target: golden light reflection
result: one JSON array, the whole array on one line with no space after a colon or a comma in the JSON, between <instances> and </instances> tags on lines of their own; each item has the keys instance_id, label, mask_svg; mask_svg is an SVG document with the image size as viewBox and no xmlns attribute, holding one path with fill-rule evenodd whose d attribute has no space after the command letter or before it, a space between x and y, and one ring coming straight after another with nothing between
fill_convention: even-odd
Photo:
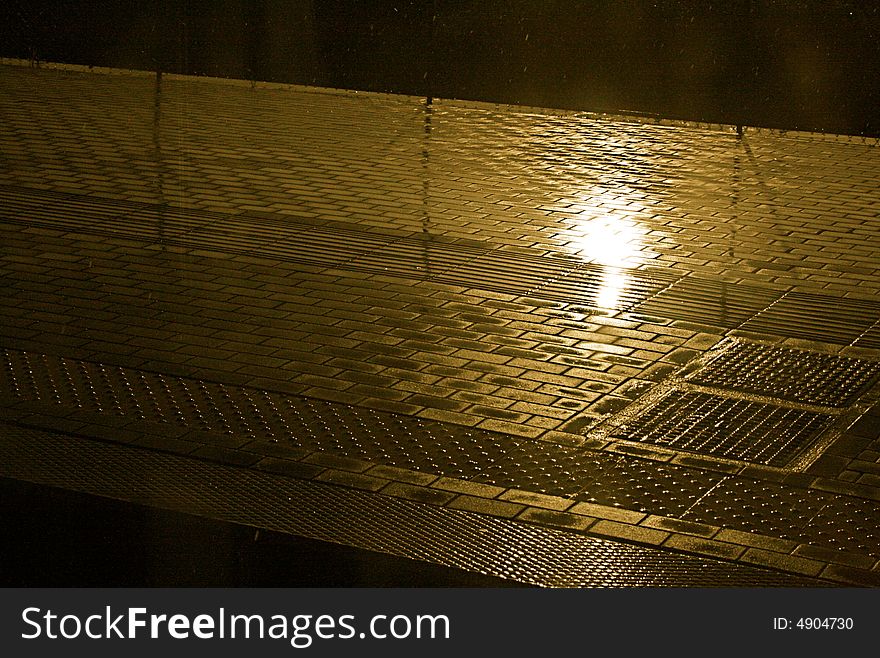
<instances>
[{"instance_id":1,"label":"golden light reflection","mask_svg":"<svg viewBox=\"0 0 880 658\"><path fill-rule=\"evenodd\" d=\"M608 193L599 193L581 206L579 213L568 216L567 220L572 225L566 233L570 240L567 246L587 262L602 266L602 273L595 302L598 307L608 310L619 310L623 305L623 296L630 285L631 277L628 270L639 266L645 259L646 228L632 217L642 209L637 205L630 204L627 212L608 207L604 202ZM620 191L614 193L614 201L620 204Z\"/></svg>"},{"instance_id":2,"label":"golden light reflection","mask_svg":"<svg viewBox=\"0 0 880 658\"><path fill-rule=\"evenodd\" d=\"M596 299L597 306L602 309L613 310L617 309L621 307L621 296L628 286L630 277L626 270L618 268L610 268L606 267L603 270L600 286Z\"/></svg>"},{"instance_id":3,"label":"golden light reflection","mask_svg":"<svg viewBox=\"0 0 880 658\"><path fill-rule=\"evenodd\" d=\"M587 261L613 268L636 268L643 260L644 237L646 232L643 226L629 216L612 212L599 215L584 213L570 218L572 226L569 232L573 240L568 245Z\"/></svg>"}]
</instances>

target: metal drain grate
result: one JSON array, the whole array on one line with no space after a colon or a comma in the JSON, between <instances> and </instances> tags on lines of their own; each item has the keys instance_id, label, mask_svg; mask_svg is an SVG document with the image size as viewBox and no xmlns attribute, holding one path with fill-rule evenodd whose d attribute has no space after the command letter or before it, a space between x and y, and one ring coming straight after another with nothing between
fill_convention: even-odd
<instances>
[{"instance_id":1,"label":"metal drain grate","mask_svg":"<svg viewBox=\"0 0 880 658\"><path fill-rule=\"evenodd\" d=\"M834 420L834 416L697 392L691 392L672 389L640 414L637 419L623 422L611 430L613 436L629 441L652 444L721 458L751 462L771 466L784 467L810 446Z\"/></svg>"},{"instance_id":2,"label":"metal drain grate","mask_svg":"<svg viewBox=\"0 0 880 658\"><path fill-rule=\"evenodd\" d=\"M823 586L825 582L762 569L619 543L463 511L440 508L315 482L298 480L133 448L36 431L0 424L0 475L126 501L140 503L453 567L539 586L556 587L718 587Z\"/></svg>"},{"instance_id":3,"label":"metal drain grate","mask_svg":"<svg viewBox=\"0 0 880 658\"><path fill-rule=\"evenodd\" d=\"M848 406L880 378L880 363L867 360L743 342L738 341L688 378L693 383L728 390L738 391L796 402L840 408Z\"/></svg>"}]
</instances>

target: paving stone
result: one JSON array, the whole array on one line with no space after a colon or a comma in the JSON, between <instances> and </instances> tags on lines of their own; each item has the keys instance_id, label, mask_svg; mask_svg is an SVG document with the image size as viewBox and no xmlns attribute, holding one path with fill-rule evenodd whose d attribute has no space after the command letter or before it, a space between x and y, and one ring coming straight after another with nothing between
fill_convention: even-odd
<instances>
[{"instance_id":1,"label":"paving stone","mask_svg":"<svg viewBox=\"0 0 880 658\"><path fill-rule=\"evenodd\" d=\"M820 575L820 577L852 585L872 587L880 587L880 573L874 571L836 564L830 564L823 569Z\"/></svg>"},{"instance_id":2,"label":"paving stone","mask_svg":"<svg viewBox=\"0 0 880 658\"><path fill-rule=\"evenodd\" d=\"M300 448L281 441L269 441L258 439L244 445L242 449L261 455L279 458L290 461L295 460L302 460L313 452L308 449Z\"/></svg>"},{"instance_id":3,"label":"paving stone","mask_svg":"<svg viewBox=\"0 0 880 658\"><path fill-rule=\"evenodd\" d=\"M199 444L168 437L164 437L148 434L140 434L138 438L133 444L142 447L180 454L189 454L200 447Z\"/></svg>"},{"instance_id":4,"label":"paving stone","mask_svg":"<svg viewBox=\"0 0 880 658\"><path fill-rule=\"evenodd\" d=\"M539 436L543 431L543 429L522 424L492 419L488 419L478 423L478 427L491 431L531 438Z\"/></svg>"},{"instance_id":5,"label":"paving stone","mask_svg":"<svg viewBox=\"0 0 880 658\"><path fill-rule=\"evenodd\" d=\"M706 524L692 522L679 519L654 515L650 515L639 523L641 525L667 531L691 535L696 535L709 538L716 534L720 529L719 527Z\"/></svg>"},{"instance_id":6,"label":"paving stone","mask_svg":"<svg viewBox=\"0 0 880 658\"><path fill-rule=\"evenodd\" d=\"M598 444L592 443L584 436L561 431L550 431L540 435L540 440L561 445L572 447L589 447L592 449L600 449L608 443L603 441Z\"/></svg>"},{"instance_id":7,"label":"paving stone","mask_svg":"<svg viewBox=\"0 0 880 658\"><path fill-rule=\"evenodd\" d=\"M836 477L849 466L850 459L843 457L825 454L821 456L814 462L809 467L806 472L813 475L818 475L826 477Z\"/></svg>"},{"instance_id":8,"label":"paving stone","mask_svg":"<svg viewBox=\"0 0 880 658\"><path fill-rule=\"evenodd\" d=\"M825 566L823 562L791 555L786 555L757 548L750 548L739 558L742 562L774 568L810 576L818 576Z\"/></svg>"},{"instance_id":9,"label":"paving stone","mask_svg":"<svg viewBox=\"0 0 880 658\"><path fill-rule=\"evenodd\" d=\"M677 455L672 458L671 462L685 466L728 473L734 474L740 473L744 470L742 466L735 464L726 463L718 460L707 459L691 455Z\"/></svg>"},{"instance_id":10,"label":"paving stone","mask_svg":"<svg viewBox=\"0 0 880 658\"><path fill-rule=\"evenodd\" d=\"M503 493L506 489L497 486L445 477L440 477L430 486L440 489L457 493L486 498L494 498Z\"/></svg>"},{"instance_id":11,"label":"paving stone","mask_svg":"<svg viewBox=\"0 0 880 658\"><path fill-rule=\"evenodd\" d=\"M389 495L404 498L422 503L443 506L457 495L452 492L442 491L438 489L398 482L393 482L382 488L381 493Z\"/></svg>"},{"instance_id":12,"label":"paving stone","mask_svg":"<svg viewBox=\"0 0 880 658\"><path fill-rule=\"evenodd\" d=\"M272 457L265 457L255 464L258 469L276 474L303 479L313 479L325 470L323 467L292 460Z\"/></svg>"},{"instance_id":13,"label":"paving stone","mask_svg":"<svg viewBox=\"0 0 880 658\"><path fill-rule=\"evenodd\" d=\"M512 518L525 509L524 505L514 503L500 500L481 498L463 494L458 496L447 505L450 508L507 518Z\"/></svg>"},{"instance_id":14,"label":"paving stone","mask_svg":"<svg viewBox=\"0 0 880 658\"><path fill-rule=\"evenodd\" d=\"M692 553L724 559L734 560L740 557L747 549L742 546L681 534L673 534L664 542L663 546L665 547Z\"/></svg>"},{"instance_id":15,"label":"paving stone","mask_svg":"<svg viewBox=\"0 0 880 658\"><path fill-rule=\"evenodd\" d=\"M550 510L542 508L526 507L516 518L523 521L583 531L587 530L597 520L593 518L569 513Z\"/></svg>"},{"instance_id":16,"label":"paving stone","mask_svg":"<svg viewBox=\"0 0 880 658\"><path fill-rule=\"evenodd\" d=\"M227 464L238 466L252 466L261 460L259 456L249 452L216 446L206 446L202 445L193 450L190 454L197 457Z\"/></svg>"},{"instance_id":17,"label":"paving stone","mask_svg":"<svg viewBox=\"0 0 880 658\"><path fill-rule=\"evenodd\" d=\"M347 471L340 471L331 469L327 469L314 479L321 481L369 491L378 491L387 485L388 481L383 479L367 476L362 473L358 473Z\"/></svg>"},{"instance_id":18,"label":"paving stone","mask_svg":"<svg viewBox=\"0 0 880 658\"><path fill-rule=\"evenodd\" d=\"M606 520L600 520L590 527L590 533L603 536L646 544L660 545L669 537L669 533L654 529Z\"/></svg>"},{"instance_id":19,"label":"paving stone","mask_svg":"<svg viewBox=\"0 0 880 658\"><path fill-rule=\"evenodd\" d=\"M63 431L70 432L82 436L86 436L119 443L130 444L141 442L143 436L141 433L128 430L123 427L114 427L105 425L93 424L80 424L76 430L71 429L57 428ZM22 420L24 424L48 429L47 425L32 417Z\"/></svg>"},{"instance_id":20,"label":"paving stone","mask_svg":"<svg viewBox=\"0 0 880 658\"><path fill-rule=\"evenodd\" d=\"M622 453L631 455L660 462L667 462L672 460L675 455L672 453L645 447L622 443L611 443L605 448L610 451Z\"/></svg>"},{"instance_id":21,"label":"paving stone","mask_svg":"<svg viewBox=\"0 0 880 658\"><path fill-rule=\"evenodd\" d=\"M357 473L362 473L370 469L374 465L369 462L364 461L330 453L322 452L313 452L303 460L308 463L333 469L341 469L348 472Z\"/></svg>"},{"instance_id":22,"label":"paving stone","mask_svg":"<svg viewBox=\"0 0 880 658\"><path fill-rule=\"evenodd\" d=\"M410 484L424 486L428 486L439 479L436 475L385 465L376 465L366 472L368 475Z\"/></svg>"},{"instance_id":23,"label":"paving stone","mask_svg":"<svg viewBox=\"0 0 880 658\"><path fill-rule=\"evenodd\" d=\"M575 501L557 496L552 496L514 489L510 489L503 493L499 498L505 500L535 507L559 511L564 511L572 506Z\"/></svg>"},{"instance_id":24,"label":"paving stone","mask_svg":"<svg viewBox=\"0 0 880 658\"><path fill-rule=\"evenodd\" d=\"M575 514L579 514L631 524L637 524L646 518L646 514L620 508L607 506L585 502L579 502L567 510Z\"/></svg>"},{"instance_id":25,"label":"paving stone","mask_svg":"<svg viewBox=\"0 0 880 658\"><path fill-rule=\"evenodd\" d=\"M484 421L478 416L444 410L428 408L418 414L421 417L460 425L471 426L475 426Z\"/></svg>"},{"instance_id":26,"label":"paving stone","mask_svg":"<svg viewBox=\"0 0 880 658\"><path fill-rule=\"evenodd\" d=\"M212 432L200 430L191 430L180 436L185 440L197 443L226 448L240 448L252 441L248 437L239 435L234 435L218 432Z\"/></svg>"},{"instance_id":27,"label":"paving stone","mask_svg":"<svg viewBox=\"0 0 880 658\"><path fill-rule=\"evenodd\" d=\"M780 553L790 553L797 545L797 543L789 540L782 539L749 533L733 529L724 528L713 538L720 541L774 551Z\"/></svg>"},{"instance_id":28,"label":"paving stone","mask_svg":"<svg viewBox=\"0 0 880 658\"><path fill-rule=\"evenodd\" d=\"M843 482L839 480L834 480L827 478L817 478L809 485L814 489L852 496L871 499L880 501L880 488L874 486Z\"/></svg>"}]
</instances>

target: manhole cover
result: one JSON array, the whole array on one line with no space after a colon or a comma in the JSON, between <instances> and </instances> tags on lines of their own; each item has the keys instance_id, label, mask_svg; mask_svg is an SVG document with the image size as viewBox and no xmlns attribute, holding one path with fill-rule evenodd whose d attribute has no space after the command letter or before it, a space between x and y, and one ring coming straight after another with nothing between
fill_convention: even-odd
<instances>
[{"instance_id":1,"label":"manhole cover","mask_svg":"<svg viewBox=\"0 0 880 658\"><path fill-rule=\"evenodd\" d=\"M688 378L690 382L704 386L765 396L795 402L839 408L846 407L868 389L880 375L880 364L867 360L743 342L737 342Z\"/></svg>"},{"instance_id":2,"label":"manhole cover","mask_svg":"<svg viewBox=\"0 0 880 658\"><path fill-rule=\"evenodd\" d=\"M834 416L704 393L673 389L631 420L625 420L612 430L612 436L629 441L652 444L706 455L779 467L784 467L811 445L834 420Z\"/></svg>"}]
</instances>

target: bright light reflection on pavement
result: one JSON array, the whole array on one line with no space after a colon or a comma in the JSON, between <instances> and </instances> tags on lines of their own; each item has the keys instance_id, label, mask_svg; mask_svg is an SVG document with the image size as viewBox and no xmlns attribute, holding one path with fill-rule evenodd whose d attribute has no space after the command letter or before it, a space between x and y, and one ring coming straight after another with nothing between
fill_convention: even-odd
<instances>
[{"instance_id":1,"label":"bright light reflection on pavement","mask_svg":"<svg viewBox=\"0 0 880 658\"><path fill-rule=\"evenodd\" d=\"M626 211L609 208L609 201L619 205L622 197L621 190L617 189L613 191L600 191L594 195L581 194L584 204L578 204L580 212L567 218L572 225L564 234L571 239L567 246L587 262L602 265L602 278L595 302L598 307L605 310L619 310L621 297L630 284L630 270L639 266L645 259L644 248L647 229L632 217L644 209L636 202L629 203Z\"/></svg>"}]
</instances>

